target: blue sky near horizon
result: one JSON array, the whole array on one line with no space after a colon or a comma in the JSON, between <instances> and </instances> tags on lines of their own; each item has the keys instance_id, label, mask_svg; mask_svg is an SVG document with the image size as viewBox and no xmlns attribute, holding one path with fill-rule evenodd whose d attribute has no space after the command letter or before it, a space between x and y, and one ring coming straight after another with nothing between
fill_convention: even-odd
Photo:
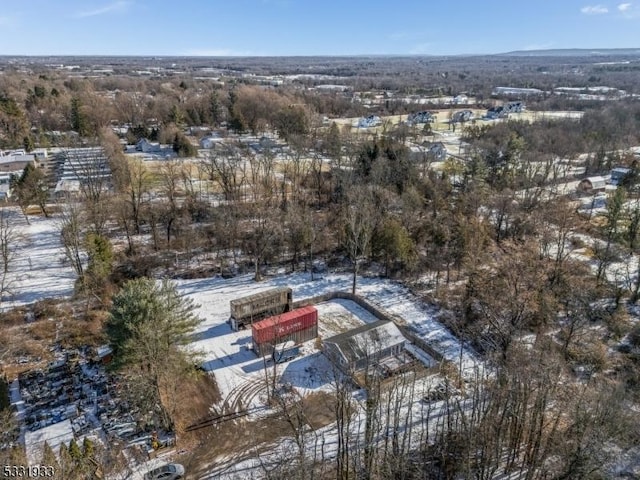
<instances>
[{"instance_id":1,"label":"blue sky near horizon","mask_svg":"<svg viewBox=\"0 0 640 480\"><path fill-rule=\"evenodd\" d=\"M0 0L0 55L202 55L206 56L265 55L309 55L424 54L437 55L498 53L516 50L578 48L640 48L640 0L597 1L501 0L398 0L394 2L378 0L183 0Z\"/></svg>"}]
</instances>

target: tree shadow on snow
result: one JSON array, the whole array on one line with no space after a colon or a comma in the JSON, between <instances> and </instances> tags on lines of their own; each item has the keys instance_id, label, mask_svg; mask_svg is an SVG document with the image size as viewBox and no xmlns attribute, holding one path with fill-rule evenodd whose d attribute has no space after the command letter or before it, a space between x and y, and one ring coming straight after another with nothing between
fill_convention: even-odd
<instances>
[{"instance_id":1,"label":"tree shadow on snow","mask_svg":"<svg viewBox=\"0 0 640 480\"><path fill-rule=\"evenodd\" d=\"M322 387L331 383L334 368L325 355L320 352L319 352L299 358L288 363L281 376L281 382L290 384L295 387L313 389Z\"/></svg>"},{"instance_id":2,"label":"tree shadow on snow","mask_svg":"<svg viewBox=\"0 0 640 480\"><path fill-rule=\"evenodd\" d=\"M202 368L207 371L213 371L244 363L256 358L254 353L248 349L241 348L238 352L234 352L214 359L207 360L202 363Z\"/></svg>"}]
</instances>

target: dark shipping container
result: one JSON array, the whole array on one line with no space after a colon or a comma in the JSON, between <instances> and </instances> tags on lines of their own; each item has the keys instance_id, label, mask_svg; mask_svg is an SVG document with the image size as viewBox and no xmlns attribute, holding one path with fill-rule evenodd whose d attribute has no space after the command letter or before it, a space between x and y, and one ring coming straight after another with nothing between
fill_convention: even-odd
<instances>
[{"instance_id":1,"label":"dark shipping container","mask_svg":"<svg viewBox=\"0 0 640 480\"><path fill-rule=\"evenodd\" d=\"M273 315L278 315L291 310L292 300L292 292L291 288L285 287L272 289L267 291L230 301L230 322L233 329L237 330L247 325Z\"/></svg>"}]
</instances>

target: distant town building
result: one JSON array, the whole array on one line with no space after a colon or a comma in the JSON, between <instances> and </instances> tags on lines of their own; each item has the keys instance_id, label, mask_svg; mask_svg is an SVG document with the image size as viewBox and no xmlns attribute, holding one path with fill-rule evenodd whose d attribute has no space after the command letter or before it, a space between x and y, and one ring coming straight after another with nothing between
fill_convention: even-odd
<instances>
[{"instance_id":1,"label":"distant town building","mask_svg":"<svg viewBox=\"0 0 640 480\"><path fill-rule=\"evenodd\" d=\"M505 104L504 107L508 114L509 113L520 113L524 111L526 107L525 106L523 102L519 101L512 101Z\"/></svg>"},{"instance_id":2,"label":"distant town building","mask_svg":"<svg viewBox=\"0 0 640 480\"><path fill-rule=\"evenodd\" d=\"M624 98L630 96L627 91L612 87L602 86L591 86L589 87L557 87L553 89L553 94L567 96L581 100L605 101L607 100Z\"/></svg>"},{"instance_id":3,"label":"distant town building","mask_svg":"<svg viewBox=\"0 0 640 480\"><path fill-rule=\"evenodd\" d=\"M515 113L519 113L523 112L526 108L522 101L513 101L512 102L508 102L500 106L493 107L487 110L485 117L491 119L505 118L509 116L509 114Z\"/></svg>"},{"instance_id":4,"label":"distant town building","mask_svg":"<svg viewBox=\"0 0 640 480\"><path fill-rule=\"evenodd\" d=\"M421 111L419 112L413 113L408 116L407 123L412 124L419 124L434 123L436 120L436 116L432 112L426 111Z\"/></svg>"},{"instance_id":5,"label":"distant town building","mask_svg":"<svg viewBox=\"0 0 640 480\"><path fill-rule=\"evenodd\" d=\"M112 181L111 171L103 149L99 147L91 147L89 148L76 148L63 150L56 155L56 184L54 192L56 196L73 195L78 194L85 188L95 191L109 191L112 187Z\"/></svg>"},{"instance_id":6,"label":"distant town building","mask_svg":"<svg viewBox=\"0 0 640 480\"><path fill-rule=\"evenodd\" d=\"M11 188L11 179L13 175L19 176L18 172L14 174L10 173L0 173L0 201L5 201L10 198L12 193Z\"/></svg>"},{"instance_id":7,"label":"distant town building","mask_svg":"<svg viewBox=\"0 0 640 480\"><path fill-rule=\"evenodd\" d=\"M485 117L488 119L493 119L504 118L508 115L507 114L505 110L502 106L495 106L497 107L492 107L487 110Z\"/></svg>"},{"instance_id":8,"label":"distant town building","mask_svg":"<svg viewBox=\"0 0 640 480\"><path fill-rule=\"evenodd\" d=\"M0 154L0 172L21 172L29 164L36 165L36 156L33 154L27 154L22 151L19 151L6 154Z\"/></svg>"},{"instance_id":9,"label":"distant town building","mask_svg":"<svg viewBox=\"0 0 640 480\"><path fill-rule=\"evenodd\" d=\"M359 128L370 128L379 126L382 122L380 117L376 115L370 115L359 120L357 126Z\"/></svg>"},{"instance_id":10,"label":"distant town building","mask_svg":"<svg viewBox=\"0 0 640 480\"><path fill-rule=\"evenodd\" d=\"M409 148L409 156L410 160L420 162L428 159L432 161L444 161L447 156L447 149L443 142L425 142L421 145L411 145Z\"/></svg>"},{"instance_id":11,"label":"distant town building","mask_svg":"<svg viewBox=\"0 0 640 480\"><path fill-rule=\"evenodd\" d=\"M528 96L539 96L544 94L544 91L534 88L503 87L495 87L492 92L492 96L513 96L517 97Z\"/></svg>"},{"instance_id":12,"label":"distant town building","mask_svg":"<svg viewBox=\"0 0 640 480\"><path fill-rule=\"evenodd\" d=\"M613 185L619 185L623 181L625 177L631 173L631 169L624 167L616 167L611 170L611 174L610 183Z\"/></svg>"},{"instance_id":13,"label":"distant town building","mask_svg":"<svg viewBox=\"0 0 640 480\"><path fill-rule=\"evenodd\" d=\"M150 142L145 138L141 138L136 144L136 150L143 153L159 153L161 150L161 145L157 142Z\"/></svg>"},{"instance_id":14,"label":"distant town building","mask_svg":"<svg viewBox=\"0 0 640 480\"><path fill-rule=\"evenodd\" d=\"M442 161L446 160L447 154L447 149L444 144L445 143L439 142L434 142L427 145L427 153L428 157L436 161Z\"/></svg>"},{"instance_id":15,"label":"distant town building","mask_svg":"<svg viewBox=\"0 0 640 480\"><path fill-rule=\"evenodd\" d=\"M453 104L458 105L468 104L469 98L465 95L461 94L454 97L453 98Z\"/></svg>"},{"instance_id":16,"label":"distant town building","mask_svg":"<svg viewBox=\"0 0 640 480\"><path fill-rule=\"evenodd\" d=\"M344 92L348 91L352 88L350 87L345 85L333 84L320 84L322 85L317 85L314 87L316 90L327 91L331 91Z\"/></svg>"},{"instance_id":17,"label":"distant town building","mask_svg":"<svg viewBox=\"0 0 640 480\"><path fill-rule=\"evenodd\" d=\"M283 149L284 145L278 142L274 139L267 136L261 136L257 142L251 142L248 146L258 153L262 153L266 151L272 151L272 152Z\"/></svg>"},{"instance_id":18,"label":"distant town building","mask_svg":"<svg viewBox=\"0 0 640 480\"><path fill-rule=\"evenodd\" d=\"M461 110L463 111L458 111L453 114L451 121L453 123L457 123L466 122L472 120L474 117L474 113L470 110Z\"/></svg>"},{"instance_id":19,"label":"distant town building","mask_svg":"<svg viewBox=\"0 0 640 480\"><path fill-rule=\"evenodd\" d=\"M218 145L222 144L224 140L221 137L213 135L209 135L207 136L202 138L199 143L201 148L206 149L212 149L216 147L216 145Z\"/></svg>"}]
</instances>

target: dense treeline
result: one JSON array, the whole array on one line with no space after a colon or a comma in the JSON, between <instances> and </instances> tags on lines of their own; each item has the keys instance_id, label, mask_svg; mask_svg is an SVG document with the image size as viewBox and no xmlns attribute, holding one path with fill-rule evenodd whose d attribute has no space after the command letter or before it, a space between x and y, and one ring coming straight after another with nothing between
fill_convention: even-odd
<instances>
[{"instance_id":1,"label":"dense treeline","mask_svg":"<svg viewBox=\"0 0 640 480\"><path fill-rule=\"evenodd\" d=\"M514 136L522 140L529 154L553 155L563 158L573 158L582 153L624 149L630 146L640 144L640 106L636 103L625 104L613 102L598 110L588 110L580 120L563 119L555 120L542 120L531 123L514 121L490 125L468 126L463 137L488 155L495 155L498 151L506 152Z\"/></svg>"}]
</instances>

